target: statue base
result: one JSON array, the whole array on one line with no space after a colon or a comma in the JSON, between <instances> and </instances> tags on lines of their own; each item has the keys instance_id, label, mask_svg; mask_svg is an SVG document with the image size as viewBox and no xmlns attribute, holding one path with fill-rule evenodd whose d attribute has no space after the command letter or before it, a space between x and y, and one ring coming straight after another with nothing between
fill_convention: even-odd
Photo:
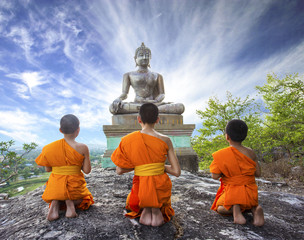
<instances>
[{"instance_id":1,"label":"statue base","mask_svg":"<svg viewBox=\"0 0 304 240\"><path fill-rule=\"evenodd\" d=\"M195 173L198 171L198 159L197 155L192 148L191 145L190 139L195 126L194 124L183 124L183 116L175 114L159 114L160 119L159 123L155 125L155 130L170 137L182 170L186 170ZM141 130L141 126L137 121L138 114L123 114L119 115L113 115L112 120L112 125L104 125L103 130L106 136L107 140L107 149L104 154L102 160L102 167L104 168L115 167L114 163L111 160L111 155L118 146L120 142L122 137L132 132L136 131Z\"/></svg>"},{"instance_id":2,"label":"statue base","mask_svg":"<svg viewBox=\"0 0 304 240\"><path fill-rule=\"evenodd\" d=\"M133 113L135 114L125 114L113 115L112 118L112 125L139 125L138 121L137 120L138 113ZM183 123L183 116L178 114L159 114L159 118L160 118L159 124L163 125L164 124L173 124L178 125Z\"/></svg>"}]
</instances>

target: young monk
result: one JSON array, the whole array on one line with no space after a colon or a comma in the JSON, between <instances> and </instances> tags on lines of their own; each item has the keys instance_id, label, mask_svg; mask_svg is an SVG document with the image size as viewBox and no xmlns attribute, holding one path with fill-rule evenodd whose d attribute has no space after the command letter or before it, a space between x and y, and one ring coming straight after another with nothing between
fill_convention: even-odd
<instances>
[{"instance_id":1,"label":"young monk","mask_svg":"<svg viewBox=\"0 0 304 240\"><path fill-rule=\"evenodd\" d=\"M64 134L64 138L56 141L47 145L43 148L41 153L35 160L38 165L45 166L46 172L52 172L47 183L47 185L42 197L45 202L50 203L49 211L47 216L47 220L52 221L59 218L59 211L61 203L66 204L66 217L70 218L77 217L75 207L84 210L94 203L93 198L86 186L86 182L82 171L87 174L91 172L91 166L88 147L84 144L76 142L75 139L78 135L80 130L78 118L71 114L69 114L62 117L60 121L60 132Z\"/></svg>"},{"instance_id":2,"label":"young monk","mask_svg":"<svg viewBox=\"0 0 304 240\"><path fill-rule=\"evenodd\" d=\"M138 120L143 130L134 132L122 138L118 148L114 151L111 157L116 166L116 172L120 175L134 170L133 186L126 202L126 208L131 211L125 215L131 218L141 217L139 221L143 225L159 226L169 221L174 214L174 210L171 206L171 191L172 183L167 173L171 174L177 177L181 175L181 169L172 144L170 138L157 132L154 128L155 124L159 121L157 106L151 103L145 103L140 107ZM164 165L167 157L170 165Z\"/></svg>"},{"instance_id":3,"label":"young monk","mask_svg":"<svg viewBox=\"0 0 304 240\"><path fill-rule=\"evenodd\" d=\"M251 210L253 214L253 224L256 226L262 226L264 223L264 217L263 210L259 204L258 206L258 189L255 180L255 176L258 177L261 175L261 169L253 150L242 145L242 141L246 139L248 128L246 124L243 120L234 119L229 122L226 127L226 139L229 143L230 147L222 149L214 153L213 154L213 161L210 166L210 170L213 179L220 179L221 183L212 206L211 209L223 215L233 215L235 224L245 224L246 220L243 215L242 212L246 210Z\"/></svg>"}]
</instances>

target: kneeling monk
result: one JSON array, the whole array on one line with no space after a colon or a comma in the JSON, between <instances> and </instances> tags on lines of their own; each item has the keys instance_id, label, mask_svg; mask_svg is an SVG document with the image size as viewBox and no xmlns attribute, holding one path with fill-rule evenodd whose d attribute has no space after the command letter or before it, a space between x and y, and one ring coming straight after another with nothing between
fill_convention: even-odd
<instances>
[{"instance_id":1,"label":"kneeling monk","mask_svg":"<svg viewBox=\"0 0 304 240\"><path fill-rule=\"evenodd\" d=\"M51 172L46 188L41 198L46 202L50 204L47 220L51 221L59 218L59 209L61 203L65 203L67 208L66 213L66 217L77 217L75 207L84 210L94 203L93 198L86 186L86 182L82 171L87 174L91 172L91 166L88 147L84 144L76 142L75 139L78 135L80 130L78 118L71 114L69 114L62 117L60 123L60 132L64 134L64 138L56 141L47 145L43 148L41 153L35 160L38 165L45 166L46 171Z\"/></svg>"},{"instance_id":2,"label":"kneeling monk","mask_svg":"<svg viewBox=\"0 0 304 240\"><path fill-rule=\"evenodd\" d=\"M245 224L246 220L243 215L242 212L246 210L251 210L253 214L253 224L256 226L262 226L264 223L264 216L262 208L258 204L258 188L255 181L255 176L259 177L261 173L260 165L257 161L256 156L252 149L242 146L242 141L246 139L248 128L246 123L241 120L236 119L229 121L226 127L226 139L231 146L213 153L213 161L210 166L210 170L213 179L220 179L221 183L212 206L211 209L223 215L233 214L234 219L234 223L241 224Z\"/></svg>"},{"instance_id":3,"label":"kneeling monk","mask_svg":"<svg viewBox=\"0 0 304 240\"><path fill-rule=\"evenodd\" d=\"M174 210L171 206L171 191L172 183L167 173L171 174L177 177L180 175L181 171L179 163L174 152L173 146L170 138L155 131L154 126L159 121L158 114L158 110L157 106L151 103L145 103L140 107L138 120L143 130L134 132L122 138L118 148L114 151L111 157L116 166L116 170L118 175L135 170L134 171L133 185L130 193L127 199L126 208L131 211L125 215L131 218L141 217L139 221L143 225L159 226L169 221L174 214ZM167 157L171 165L164 165Z\"/></svg>"}]
</instances>

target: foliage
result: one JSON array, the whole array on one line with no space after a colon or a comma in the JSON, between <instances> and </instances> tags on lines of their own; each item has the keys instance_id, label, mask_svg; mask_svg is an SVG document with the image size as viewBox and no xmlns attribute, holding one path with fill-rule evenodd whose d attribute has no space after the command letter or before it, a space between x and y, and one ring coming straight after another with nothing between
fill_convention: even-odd
<instances>
[{"instance_id":1,"label":"foliage","mask_svg":"<svg viewBox=\"0 0 304 240\"><path fill-rule=\"evenodd\" d=\"M200 160L199 164L200 169L208 169L210 164L212 160L212 153L222 148L228 147L228 145L225 139L224 135L219 135L217 136L216 136L211 139L204 138L201 136L197 136L192 139L192 144L193 148L199 157L201 161Z\"/></svg>"},{"instance_id":2,"label":"foliage","mask_svg":"<svg viewBox=\"0 0 304 240\"><path fill-rule=\"evenodd\" d=\"M248 135L244 143L244 145L254 149L259 158L265 160L271 159L275 160L274 155L283 150L283 153L288 153L289 157L289 164L304 166L304 155L303 148L304 140L303 136L304 128L304 81L296 74L287 75L281 79L273 73L267 76L267 82L262 86L255 87L261 95L265 105L265 111L261 112L261 106L248 96L244 99L237 97L233 97L231 93L227 92L225 103L220 102L217 97L210 97L207 108L204 111L198 110L197 113L203 121L203 128L199 129L200 135L193 138L192 143L194 149L203 161L199 164L201 168L207 168L212 160L212 153L228 145L225 140L225 127L228 121L235 118L244 120L248 126Z\"/></svg>"},{"instance_id":3,"label":"foliage","mask_svg":"<svg viewBox=\"0 0 304 240\"><path fill-rule=\"evenodd\" d=\"M225 139L225 129L227 122L233 119L241 119L246 122L250 130L246 141L249 146L253 148L260 143L255 137L261 129L260 107L255 101L248 96L243 99L239 97L233 97L231 93L227 91L226 100L223 104L216 96L209 98L208 105L204 111L197 109L197 113L203 121L203 128L198 130L201 134L192 139L192 145L199 157L203 162L199 164L203 168L208 167L212 160L212 153L220 149L229 146Z\"/></svg>"},{"instance_id":4,"label":"foliage","mask_svg":"<svg viewBox=\"0 0 304 240\"><path fill-rule=\"evenodd\" d=\"M265 121L266 128L264 134L268 136L271 141L271 145L274 147L279 147L284 149L289 153L289 157L291 157L293 153L298 154L304 143L303 137L304 127L304 84L303 80L299 78L298 74L290 74L281 79L276 74L269 74L267 77L267 83L263 86L256 86L257 89L262 96L266 106L265 106L268 111L266 114ZM303 149L301 153L303 155Z\"/></svg>"},{"instance_id":5,"label":"foliage","mask_svg":"<svg viewBox=\"0 0 304 240\"><path fill-rule=\"evenodd\" d=\"M26 180L32 175L31 170L29 167L27 167L23 168L23 169L19 171L21 176Z\"/></svg>"},{"instance_id":6,"label":"foliage","mask_svg":"<svg viewBox=\"0 0 304 240\"><path fill-rule=\"evenodd\" d=\"M21 165L25 160L24 156L28 153L35 149L38 145L34 143L27 144L23 144L23 154L18 154L14 151L9 150L13 146L14 142L15 141L11 140L10 141L4 142L0 142L0 184L5 182L16 177L18 175L20 168L19 168Z\"/></svg>"}]
</instances>

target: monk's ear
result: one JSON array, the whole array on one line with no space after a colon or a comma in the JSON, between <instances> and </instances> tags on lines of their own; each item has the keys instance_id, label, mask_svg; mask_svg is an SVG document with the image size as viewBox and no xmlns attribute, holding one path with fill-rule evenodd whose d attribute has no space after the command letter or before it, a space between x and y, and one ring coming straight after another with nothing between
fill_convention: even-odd
<instances>
[{"instance_id":1,"label":"monk's ear","mask_svg":"<svg viewBox=\"0 0 304 240\"><path fill-rule=\"evenodd\" d=\"M137 120L139 124L140 123L141 125L142 121L140 116L137 116Z\"/></svg>"},{"instance_id":2,"label":"monk's ear","mask_svg":"<svg viewBox=\"0 0 304 240\"><path fill-rule=\"evenodd\" d=\"M63 133L60 127L59 130L62 134Z\"/></svg>"},{"instance_id":3,"label":"monk's ear","mask_svg":"<svg viewBox=\"0 0 304 240\"><path fill-rule=\"evenodd\" d=\"M155 123L157 123L155 124L159 123L160 119L158 116L157 119Z\"/></svg>"},{"instance_id":4,"label":"monk's ear","mask_svg":"<svg viewBox=\"0 0 304 240\"><path fill-rule=\"evenodd\" d=\"M229 135L227 134L225 134L225 137L228 142L230 139Z\"/></svg>"}]
</instances>

